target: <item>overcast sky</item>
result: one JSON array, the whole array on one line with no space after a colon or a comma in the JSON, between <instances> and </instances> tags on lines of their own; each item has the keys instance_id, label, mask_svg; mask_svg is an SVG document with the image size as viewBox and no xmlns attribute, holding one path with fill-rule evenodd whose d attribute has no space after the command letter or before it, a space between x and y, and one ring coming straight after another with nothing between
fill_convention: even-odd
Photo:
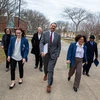
<instances>
[{"instance_id":1,"label":"overcast sky","mask_svg":"<svg viewBox=\"0 0 100 100\"><path fill-rule=\"evenodd\" d=\"M25 0L28 4L26 8L36 10L42 13L52 22L59 20L63 20L64 18L63 19L61 15L65 7L76 7L83 8L92 12L100 12L100 0Z\"/></svg>"}]
</instances>

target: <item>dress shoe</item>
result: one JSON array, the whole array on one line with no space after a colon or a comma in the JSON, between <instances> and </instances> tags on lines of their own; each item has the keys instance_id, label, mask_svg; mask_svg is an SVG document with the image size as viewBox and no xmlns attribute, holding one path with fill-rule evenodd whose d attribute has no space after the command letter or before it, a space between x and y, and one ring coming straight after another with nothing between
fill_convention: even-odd
<instances>
[{"instance_id":1,"label":"dress shoe","mask_svg":"<svg viewBox=\"0 0 100 100\"><path fill-rule=\"evenodd\" d=\"M47 90L46 90L49 94L51 91L51 86L47 86Z\"/></svg>"},{"instance_id":2,"label":"dress shoe","mask_svg":"<svg viewBox=\"0 0 100 100\"><path fill-rule=\"evenodd\" d=\"M78 91L77 88L73 87L74 91L77 92Z\"/></svg>"},{"instance_id":3,"label":"dress shoe","mask_svg":"<svg viewBox=\"0 0 100 100\"><path fill-rule=\"evenodd\" d=\"M17 83L22 84L24 82L19 82Z\"/></svg>"},{"instance_id":4,"label":"dress shoe","mask_svg":"<svg viewBox=\"0 0 100 100\"><path fill-rule=\"evenodd\" d=\"M47 79L47 75L45 75L43 79L45 82Z\"/></svg>"},{"instance_id":5,"label":"dress shoe","mask_svg":"<svg viewBox=\"0 0 100 100\"><path fill-rule=\"evenodd\" d=\"M89 74L85 74L89 77L91 76Z\"/></svg>"},{"instance_id":6,"label":"dress shoe","mask_svg":"<svg viewBox=\"0 0 100 100\"><path fill-rule=\"evenodd\" d=\"M15 82L13 86L12 87L10 84L9 89L13 89L15 86Z\"/></svg>"},{"instance_id":7,"label":"dress shoe","mask_svg":"<svg viewBox=\"0 0 100 100\"><path fill-rule=\"evenodd\" d=\"M39 68L40 72L44 71L42 69L42 68Z\"/></svg>"},{"instance_id":8,"label":"dress shoe","mask_svg":"<svg viewBox=\"0 0 100 100\"><path fill-rule=\"evenodd\" d=\"M23 80L22 80L17 83L21 84L23 83Z\"/></svg>"},{"instance_id":9,"label":"dress shoe","mask_svg":"<svg viewBox=\"0 0 100 100\"><path fill-rule=\"evenodd\" d=\"M83 75L85 75L85 72L83 72Z\"/></svg>"},{"instance_id":10,"label":"dress shoe","mask_svg":"<svg viewBox=\"0 0 100 100\"><path fill-rule=\"evenodd\" d=\"M37 69L39 67L35 66L34 69Z\"/></svg>"},{"instance_id":11,"label":"dress shoe","mask_svg":"<svg viewBox=\"0 0 100 100\"><path fill-rule=\"evenodd\" d=\"M72 78L68 77L68 81L70 81L70 79Z\"/></svg>"},{"instance_id":12,"label":"dress shoe","mask_svg":"<svg viewBox=\"0 0 100 100\"><path fill-rule=\"evenodd\" d=\"M9 70L9 68L6 68L6 72L10 71Z\"/></svg>"}]
</instances>

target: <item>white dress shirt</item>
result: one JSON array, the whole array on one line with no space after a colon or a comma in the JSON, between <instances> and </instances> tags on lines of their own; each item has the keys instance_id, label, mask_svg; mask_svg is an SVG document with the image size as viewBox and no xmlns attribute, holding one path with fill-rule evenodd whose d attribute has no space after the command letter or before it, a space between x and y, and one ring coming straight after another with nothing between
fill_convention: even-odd
<instances>
[{"instance_id":1,"label":"white dress shirt","mask_svg":"<svg viewBox=\"0 0 100 100\"><path fill-rule=\"evenodd\" d=\"M20 49L21 39L20 41L16 41L18 40L16 39L14 51L12 57L14 60L18 61L22 60L22 58Z\"/></svg>"},{"instance_id":2,"label":"white dress shirt","mask_svg":"<svg viewBox=\"0 0 100 100\"><path fill-rule=\"evenodd\" d=\"M83 44L81 47L77 41L76 45L77 47L76 52L76 56L74 57L83 58L84 57L84 53Z\"/></svg>"},{"instance_id":3,"label":"white dress shirt","mask_svg":"<svg viewBox=\"0 0 100 100\"><path fill-rule=\"evenodd\" d=\"M38 33L38 38L40 41L41 36L42 35Z\"/></svg>"}]
</instances>

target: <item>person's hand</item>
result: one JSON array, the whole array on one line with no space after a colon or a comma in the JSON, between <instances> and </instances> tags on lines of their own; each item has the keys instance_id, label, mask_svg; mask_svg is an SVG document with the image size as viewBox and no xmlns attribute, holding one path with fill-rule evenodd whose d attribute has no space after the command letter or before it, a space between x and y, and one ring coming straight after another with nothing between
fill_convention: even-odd
<instances>
[{"instance_id":1,"label":"person's hand","mask_svg":"<svg viewBox=\"0 0 100 100\"><path fill-rule=\"evenodd\" d=\"M43 58L45 56L44 52L42 52L41 55Z\"/></svg>"},{"instance_id":2,"label":"person's hand","mask_svg":"<svg viewBox=\"0 0 100 100\"><path fill-rule=\"evenodd\" d=\"M1 46L3 50L4 47L5 46Z\"/></svg>"},{"instance_id":3,"label":"person's hand","mask_svg":"<svg viewBox=\"0 0 100 100\"><path fill-rule=\"evenodd\" d=\"M66 64L69 64L70 62L70 60L68 60L67 59Z\"/></svg>"},{"instance_id":4,"label":"person's hand","mask_svg":"<svg viewBox=\"0 0 100 100\"><path fill-rule=\"evenodd\" d=\"M7 59L8 61L9 63L10 61L10 57L9 55Z\"/></svg>"},{"instance_id":5,"label":"person's hand","mask_svg":"<svg viewBox=\"0 0 100 100\"><path fill-rule=\"evenodd\" d=\"M26 61L24 57L22 60L22 64L24 64Z\"/></svg>"},{"instance_id":6,"label":"person's hand","mask_svg":"<svg viewBox=\"0 0 100 100\"><path fill-rule=\"evenodd\" d=\"M88 62L85 62L85 64L88 64Z\"/></svg>"}]
</instances>

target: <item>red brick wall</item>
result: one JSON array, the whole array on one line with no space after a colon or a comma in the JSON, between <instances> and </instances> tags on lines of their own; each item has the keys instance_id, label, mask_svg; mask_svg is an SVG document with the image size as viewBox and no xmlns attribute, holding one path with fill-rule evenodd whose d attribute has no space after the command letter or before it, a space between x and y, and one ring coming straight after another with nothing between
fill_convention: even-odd
<instances>
[{"instance_id":1,"label":"red brick wall","mask_svg":"<svg viewBox=\"0 0 100 100\"><path fill-rule=\"evenodd\" d=\"M22 20L20 20L20 24L19 27L21 27L26 33L27 31L27 25L28 23ZM18 17L15 17L14 20L15 24L14 27L18 27Z\"/></svg>"},{"instance_id":2,"label":"red brick wall","mask_svg":"<svg viewBox=\"0 0 100 100\"><path fill-rule=\"evenodd\" d=\"M0 32L4 32L4 30L6 27L6 16L2 17L0 17Z\"/></svg>"},{"instance_id":3,"label":"red brick wall","mask_svg":"<svg viewBox=\"0 0 100 100\"><path fill-rule=\"evenodd\" d=\"M6 22L6 16L4 16L0 18L0 32L3 32L6 27L7 27ZM27 31L27 25L28 23L22 20L20 20L20 24L19 27L21 27L26 33ZM18 17L14 17L14 27L18 27Z\"/></svg>"}]
</instances>

